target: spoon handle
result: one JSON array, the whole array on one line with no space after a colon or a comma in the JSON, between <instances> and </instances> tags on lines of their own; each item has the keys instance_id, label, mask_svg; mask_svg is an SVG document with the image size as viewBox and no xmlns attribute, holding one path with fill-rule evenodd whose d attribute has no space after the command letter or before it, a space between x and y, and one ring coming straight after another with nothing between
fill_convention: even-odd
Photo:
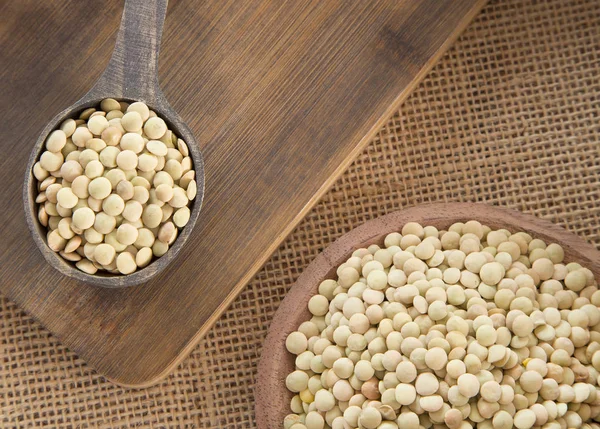
<instances>
[{"instance_id":1,"label":"spoon handle","mask_svg":"<svg viewBox=\"0 0 600 429\"><path fill-rule=\"evenodd\" d=\"M153 105L162 103L164 98L160 89L158 79L158 63L160 44L167 7L168 0L126 0L121 22L112 56L104 72L85 98L100 98L107 95L112 97L139 100Z\"/></svg>"}]
</instances>

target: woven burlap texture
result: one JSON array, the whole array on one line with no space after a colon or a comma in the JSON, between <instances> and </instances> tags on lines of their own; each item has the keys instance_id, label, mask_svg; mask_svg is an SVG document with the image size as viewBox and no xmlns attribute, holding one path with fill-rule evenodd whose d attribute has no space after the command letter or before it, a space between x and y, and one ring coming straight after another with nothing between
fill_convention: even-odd
<instances>
[{"instance_id":1,"label":"woven burlap texture","mask_svg":"<svg viewBox=\"0 0 600 429\"><path fill-rule=\"evenodd\" d=\"M115 386L96 373L5 297L0 298L0 427L8 428L50 427L54 428L97 427L105 428L150 427L254 428L253 389L262 342L275 310L300 272L323 248L345 232L367 220L386 213L423 202L456 201L477 201L510 207L545 218L563 226L600 247L600 10L597 1L553 1L498 1L489 4L316 207L305 218L179 368L162 383L144 390L129 390Z\"/></svg>"}]
</instances>

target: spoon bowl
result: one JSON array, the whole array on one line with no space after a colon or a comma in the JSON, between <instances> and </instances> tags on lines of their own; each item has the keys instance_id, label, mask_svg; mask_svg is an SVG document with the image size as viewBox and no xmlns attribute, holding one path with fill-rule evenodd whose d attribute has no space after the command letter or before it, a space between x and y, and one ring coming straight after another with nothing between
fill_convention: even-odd
<instances>
[{"instance_id":1,"label":"spoon bowl","mask_svg":"<svg viewBox=\"0 0 600 429\"><path fill-rule=\"evenodd\" d=\"M287 294L271 322L258 368L257 384L255 390L255 412L258 429L268 429L281 426L285 416L290 413L290 401L293 395L285 386L285 378L294 368L295 356L288 352L285 346L286 337L304 321L309 320L311 316L307 308L308 300L318 292L318 286L322 280L335 278L337 267L347 260L355 249L374 244L382 244L387 234L401 230L404 224L411 221L444 229L457 222L474 219L495 229L505 228L512 232L524 231L547 242L559 243L565 251L565 261L575 261L592 270L597 279L600 279L600 252L593 246L575 235L548 221L507 209L472 203L450 203L446 204L426 204L395 212L367 222L342 236L315 258L303 272Z\"/></svg>"},{"instance_id":2,"label":"spoon bowl","mask_svg":"<svg viewBox=\"0 0 600 429\"><path fill-rule=\"evenodd\" d=\"M30 155L25 176L23 195L25 214L29 229L36 244L48 263L63 274L89 284L111 288L129 287L145 282L164 269L176 256L190 235L200 213L204 192L204 166L202 154L192 132L169 104L161 91L158 81L158 61L160 42L168 0L126 0L121 23L113 53L106 69L90 91L75 103L55 116L42 131ZM44 144L48 135L60 125L65 119L78 117L81 112L87 108L97 106L106 98L112 98L117 100L130 102L139 101L143 102L167 123L169 128L187 143L195 173L198 191L190 209L191 213L188 223L179 233L176 240L167 252L146 267L128 275L115 275L108 273L87 274L77 268L49 248L46 239L46 229L38 222L36 206L37 180L33 175L32 170L44 150Z\"/></svg>"}]
</instances>

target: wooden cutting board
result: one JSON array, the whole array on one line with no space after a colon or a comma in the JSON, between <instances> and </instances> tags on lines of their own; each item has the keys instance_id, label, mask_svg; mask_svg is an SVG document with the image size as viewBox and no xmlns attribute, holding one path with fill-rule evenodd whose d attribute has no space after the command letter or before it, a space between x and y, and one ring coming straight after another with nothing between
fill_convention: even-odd
<instances>
[{"instance_id":1,"label":"wooden cutting board","mask_svg":"<svg viewBox=\"0 0 600 429\"><path fill-rule=\"evenodd\" d=\"M93 287L64 277L47 264L28 233L21 196L27 158L41 129L50 118L84 94L104 68L113 46L122 8L122 2L27 1L3 2L0 8L0 110L3 116L0 126L0 191L3 203L0 226L0 289L103 375L118 384L141 387L157 382L184 358L308 210L343 171L483 5L485 0L277 1L173 1L169 6L160 58L160 77L167 99L195 133L205 157L206 193L199 221L176 261L150 282L132 289L112 290Z\"/></svg>"}]
</instances>

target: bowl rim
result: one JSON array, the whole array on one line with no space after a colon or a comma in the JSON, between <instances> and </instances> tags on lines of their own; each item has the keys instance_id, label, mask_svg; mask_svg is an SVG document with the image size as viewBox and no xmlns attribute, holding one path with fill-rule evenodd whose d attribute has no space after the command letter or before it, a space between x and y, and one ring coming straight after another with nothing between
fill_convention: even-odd
<instances>
[{"instance_id":1,"label":"bowl rim","mask_svg":"<svg viewBox=\"0 0 600 429\"><path fill-rule=\"evenodd\" d=\"M258 429L267 429L281 426L284 416L290 413L289 402L293 394L285 388L285 377L293 368L295 356L288 353L285 347L285 341L289 333L296 329L300 322L311 318L307 307L308 300L317 292L320 281L334 277L338 266L358 247L381 242L388 233L400 231L403 225L410 221L438 227L456 222L474 219L493 228L506 228L513 232L524 231L544 240L559 243L565 251L565 260L574 259L592 270L597 280L600 279L600 251L580 237L547 220L506 208L479 203L428 203L399 210L368 221L344 234L328 246L311 261L304 269L285 296L270 322L266 338L263 343L254 392L256 421Z\"/></svg>"},{"instance_id":2,"label":"bowl rim","mask_svg":"<svg viewBox=\"0 0 600 429\"><path fill-rule=\"evenodd\" d=\"M73 263L66 260L48 247L46 239L47 228L41 225L38 219L37 212L38 203L36 203L34 195L37 191L37 185L38 181L33 174L33 167L43 152L46 139L50 132L56 129L66 119L73 118L86 108L99 106L100 102L107 96L90 98L85 97L59 113L50 120L43 129L30 153L26 168L23 189L23 200L26 220L30 234L38 249L44 257L46 262L62 274L90 285L108 288L122 288L134 286L148 281L157 274L165 269L175 258L191 234L201 211L205 190L204 161L201 151L191 131L174 110L160 102L154 103L142 99L136 100L125 97L114 98L118 101L132 102L139 101L143 102L168 124L170 129L186 142L192 159L198 191L191 207L189 221L179 233L175 241L165 254L155 259L147 266L128 275L96 274L89 274L77 269Z\"/></svg>"}]
</instances>

